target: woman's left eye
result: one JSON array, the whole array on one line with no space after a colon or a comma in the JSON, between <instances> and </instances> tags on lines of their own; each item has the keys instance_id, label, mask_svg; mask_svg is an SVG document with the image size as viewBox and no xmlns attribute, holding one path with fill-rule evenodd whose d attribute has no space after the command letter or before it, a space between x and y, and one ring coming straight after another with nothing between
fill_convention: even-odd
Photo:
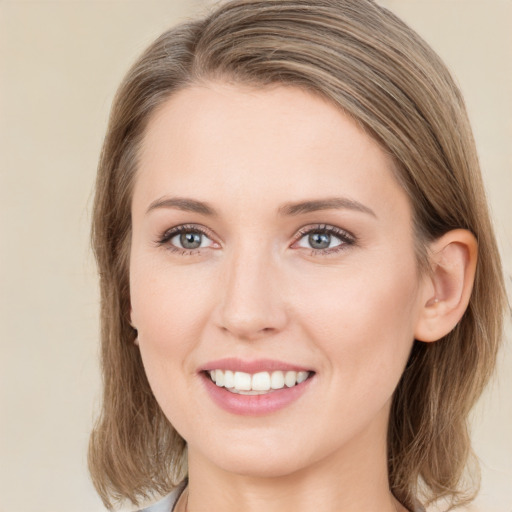
<instances>
[{"instance_id":1,"label":"woman's left eye","mask_svg":"<svg viewBox=\"0 0 512 512\"><path fill-rule=\"evenodd\" d=\"M354 237L345 231L335 227L326 225L312 228L302 229L299 235L301 235L296 245L300 247L311 249L316 253L326 253L335 252L344 248L348 245L353 245L355 241Z\"/></svg>"}]
</instances>

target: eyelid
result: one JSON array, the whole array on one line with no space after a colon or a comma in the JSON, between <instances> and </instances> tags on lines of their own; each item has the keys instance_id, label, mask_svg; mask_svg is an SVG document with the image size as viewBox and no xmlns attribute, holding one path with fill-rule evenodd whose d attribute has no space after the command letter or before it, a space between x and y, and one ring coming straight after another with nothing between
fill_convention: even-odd
<instances>
[{"instance_id":1,"label":"eyelid","mask_svg":"<svg viewBox=\"0 0 512 512\"><path fill-rule=\"evenodd\" d=\"M157 246L162 246L169 245L169 249L175 249L179 251L197 251L200 249L188 249L174 246L168 243L173 237L179 234L190 232L198 232L202 234L212 241L214 245L221 246L216 240L216 235L208 228L199 224L182 224L180 225L174 226L166 230L163 234L159 236L156 242Z\"/></svg>"},{"instance_id":2,"label":"eyelid","mask_svg":"<svg viewBox=\"0 0 512 512\"><path fill-rule=\"evenodd\" d=\"M350 232L344 229L328 224L316 224L314 225L308 225L301 228L294 237L294 241L292 247L300 241L305 236L314 232L323 232L332 235L341 240L342 243L331 248L319 249L310 248L311 254L314 255L326 255L333 254L346 249L351 246L356 244L357 238ZM307 248L300 247L303 249L309 249Z\"/></svg>"},{"instance_id":3,"label":"eyelid","mask_svg":"<svg viewBox=\"0 0 512 512\"><path fill-rule=\"evenodd\" d=\"M295 237L295 240L298 240L303 237L303 236L312 232L324 232L336 235L344 239L350 240L354 242L356 241L356 237L350 232L344 229L328 224L309 224L299 229Z\"/></svg>"},{"instance_id":4,"label":"eyelid","mask_svg":"<svg viewBox=\"0 0 512 512\"><path fill-rule=\"evenodd\" d=\"M219 248L221 245L215 240L219 238L208 228L199 224L181 224L168 229L156 240L156 245L160 246L164 246L171 251L189 255L198 254L202 249L209 248ZM309 224L299 229L295 235L291 248L305 236L313 232L323 232L334 236L342 242L336 246L324 249L320 249L310 248L312 255L326 255L333 254L346 249L350 246L354 245L357 241L356 237L347 230L328 224ZM198 232L202 234L212 241L212 246L189 249L178 247L170 243L170 240L177 235L188 232ZM301 247L303 250L308 248Z\"/></svg>"}]
</instances>

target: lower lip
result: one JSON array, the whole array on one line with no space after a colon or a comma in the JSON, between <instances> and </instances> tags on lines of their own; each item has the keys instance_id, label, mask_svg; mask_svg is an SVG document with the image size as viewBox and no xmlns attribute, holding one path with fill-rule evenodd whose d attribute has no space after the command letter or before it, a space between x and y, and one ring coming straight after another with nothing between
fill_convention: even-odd
<instances>
[{"instance_id":1,"label":"lower lip","mask_svg":"<svg viewBox=\"0 0 512 512\"><path fill-rule=\"evenodd\" d=\"M205 384L207 391L214 402L223 409L233 414L254 416L268 414L283 409L300 398L309 387L313 377L313 375L301 383L289 388L285 387L281 389L272 391L268 393L259 395L246 395L229 392L226 388L217 386L206 374L202 373L201 376Z\"/></svg>"}]
</instances>

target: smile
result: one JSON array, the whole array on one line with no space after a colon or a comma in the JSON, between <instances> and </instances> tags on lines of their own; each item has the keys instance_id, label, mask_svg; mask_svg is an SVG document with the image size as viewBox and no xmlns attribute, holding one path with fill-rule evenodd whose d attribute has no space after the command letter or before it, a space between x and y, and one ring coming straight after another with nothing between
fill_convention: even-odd
<instances>
[{"instance_id":1,"label":"smile","mask_svg":"<svg viewBox=\"0 0 512 512\"><path fill-rule=\"evenodd\" d=\"M209 362L199 369L199 374L209 396L217 406L232 414L255 416L269 414L288 407L315 386L316 371L281 361L265 359L246 361L235 358L227 358Z\"/></svg>"},{"instance_id":2,"label":"smile","mask_svg":"<svg viewBox=\"0 0 512 512\"><path fill-rule=\"evenodd\" d=\"M219 387L224 387L228 392L245 395L258 395L270 393L285 387L290 388L305 381L310 376L310 372L306 371L285 371L281 370L273 371L263 371L252 374L240 371L236 371L216 369L207 372L214 383Z\"/></svg>"}]
</instances>

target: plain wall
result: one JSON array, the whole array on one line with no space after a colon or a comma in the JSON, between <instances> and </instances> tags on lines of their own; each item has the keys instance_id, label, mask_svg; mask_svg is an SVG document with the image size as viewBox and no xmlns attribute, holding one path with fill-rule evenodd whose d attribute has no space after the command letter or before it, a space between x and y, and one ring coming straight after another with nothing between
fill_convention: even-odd
<instances>
[{"instance_id":1,"label":"plain wall","mask_svg":"<svg viewBox=\"0 0 512 512\"><path fill-rule=\"evenodd\" d=\"M104 510L90 483L86 467L88 433L99 404L100 380L98 368L98 297L94 264L88 241L92 192L96 165L112 97L125 71L137 56L162 30L194 13L207 1L112 0L0 1L0 395L0 512L92 512ZM511 0L381 0L414 27L439 52L457 77L466 99L479 150L485 180L502 252L509 290L512 273L512 6ZM497 378L476 409L472 419L475 448L482 461L483 481L481 496L472 509L487 512L512 512L512 358L509 326L507 344L502 353Z\"/></svg>"}]
</instances>

